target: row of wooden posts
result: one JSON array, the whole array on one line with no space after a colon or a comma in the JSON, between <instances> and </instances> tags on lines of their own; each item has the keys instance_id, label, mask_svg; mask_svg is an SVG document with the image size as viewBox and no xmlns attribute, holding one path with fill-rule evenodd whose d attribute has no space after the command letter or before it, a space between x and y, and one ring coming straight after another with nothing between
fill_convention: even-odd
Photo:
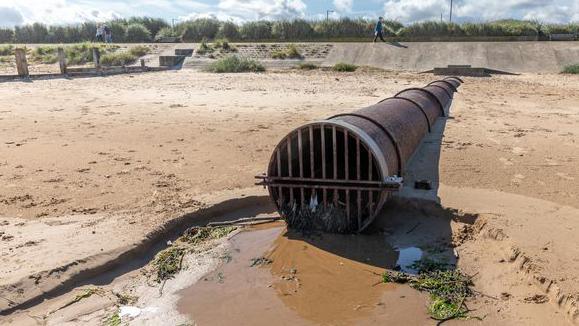
<instances>
[{"instance_id":1,"label":"row of wooden posts","mask_svg":"<svg viewBox=\"0 0 579 326\"><path fill-rule=\"evenodd\" d=\"M15 49L15 54L16 64L18 76L25 77L30 77L26 55L26 49L22 48ZM64 75L67 74L67 69L66 56L63 48L61 47L57 49L57 55L60 69L60 73ZM93 48L92 50L94 67L97 73L101 68L100 61L100 52L98 48ZM145 63L143 59L141 59L141 66L144 67Z\"/></svg>"}]
</instances>

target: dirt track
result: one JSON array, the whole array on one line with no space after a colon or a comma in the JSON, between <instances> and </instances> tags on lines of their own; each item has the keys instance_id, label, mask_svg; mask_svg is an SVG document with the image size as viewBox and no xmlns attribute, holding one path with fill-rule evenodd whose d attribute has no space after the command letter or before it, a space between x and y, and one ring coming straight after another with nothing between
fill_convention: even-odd
<instances>
[{"instance_id":1,"label":"dirt track","mask_svg":"<svg viewBox=\"0 0 579 326\"><path fill-rule=\"evenodd\" d=\"M0 272L0 285L6 286L43 271L49 271L93 255L107 253L136 243L147 233L171 219L196 210L212 200L207 193L252 187L253 176L264 171L272 149L285 133L303 123L374 103L406 87L421 86L434 79L431 75L370 71L342 74L317 71L256 74L216 75L187 71L116 77L0 84L0 184L0 225L2 254ZM535 259L536 268L548 271L570 294L579 293L577 276L579 247L572 233L578 229L579 131L579 81L578 77L555 75L523 75L485 79L466 79L451 109L452 117L447 123L439 167L442 201L456 208L471 209L480 213L500 200L508 199L497 207L519 200L527 210L510 210L507 206L499 217L488 216L486 220L509 233L510 241ZM548 233L548 243L537 245L524 236L534 232L540 234L547 218L567 233ZM487 194L462 191L462 186L494 192L495 199ZM467 248L478 255L481 245ZM510 197L501 193L517 194L525 197ZM529 205L539 199L536 210ZM528 218L524 222L517 215Z\"/></svg>"}]
</instances>

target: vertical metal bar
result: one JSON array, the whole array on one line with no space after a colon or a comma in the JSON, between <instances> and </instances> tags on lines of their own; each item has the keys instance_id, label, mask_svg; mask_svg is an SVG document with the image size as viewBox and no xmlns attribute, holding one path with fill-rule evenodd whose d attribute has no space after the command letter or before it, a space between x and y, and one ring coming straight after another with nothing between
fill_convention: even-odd
<instances>
[{"instance_id":1,"label":"vertical metal bar","mask_svg":"<svg viewBox=\"0 0 579 326\"><path fill-rule=\"evenodd\" d=\"M322 179L326 179L326 155L325 147L326 149L325 135L325 125L321 124L321 148L322 168ZM323 192L323 204L325 208L327 204L327 191L324 187Z\"/></svg>"},{"instance_id":2,"label":"vertical metal bar","mask_svg":"<svg viewBox=\"0 0 579 326\"><path fill-rule=\"evenodd\" d=\"M345 176L345 180L348 180L349 178L349 162L348 135L348 131L346 130L344 130L344 150Z\"/></svg>"},{"instance_id":3,"label":"vertical metal bar","mask_svg":"<svg viewBox=\"0 0 579 326\"><path fill-rule=\"evenodd\" d=\"M371 152L368 148L368 180L371 181L372 181L372 177L373 161L373 157Z\"/></svg>"},{"instance_id":4,"label":"vertical metal bar","mask_svg":"<svg viewBox=\"0 0 579 326\"><path fill-rule=\"evenodd\" d=\"M303 178L303 147L302 134L302 130L298 128L297 134L298 132L298 152L299 158L298 156L299 164L299 174L300 178ZM305 201L304 194L304 189L302 186L300 189L300 201L301 205L304 205Z\"/></svg>"},{"instance_id":5,"label":"vertical metal bar","mask_svg":"<svg viewBox=\"0 0 579 326\"><path fill-rule=\"evenodd\" d=\"M276 150L277 169L277 175L278 177L282 177L281 164L281 154L279 149Z\"/></svg>"},{"instance_id":6,"label":"vertical metal bar","mask_svg":"<svg viewBox=\"0 0 579 326\"><path fill-rule=\"evenodd\" d=\"M293 176L292 169L293 171L292 160L291 139L291 133L287 138L287 145L288 163L288 176L291 177Z\"/></svg>"},{"instance_id":7,"label":"vertical metal bar","mask_svg":"<svg viewBox=\"0 0 579 326\"><path fill-rule=\"evenodd\" d=\"M360 180L361 178L361 159L360 144L360 140L357 136L356 139L356 168L357 180Z\"/></svg>"},{"instance_id":8,"label":"vertical metal bar","mask_svg":"<svg viewBox=\"0 0 579 326\"><path fill-rule=\"evenodd\" d=\"M314 147L313 128L314 127L310 126L309 129L310 150L310 164L311 168L310 175L311 178L315 178L315 168Z\"/></svg>"},{"instance_id":9,"label":"vertical metal bar","mask_svg":"<svg viewBox=\"0 0 579 326\"><path fill-rule=\"evenodd\" d=\"M280 177L282 177L282 173L281 166L282 168L281 159L281 155L279 147L276 151L277 169L277 175ZM281 186L279 188L278 186L279 207L283 209L283 190Z\"/></svg>"},{"instance_id":10,"label":"vertical metal bar","mask_svg":"<svg viewBox=\"0 0 579 326\"><path fill-rule=\"evenodd\" d=\"M310 156L310 178L315 178L315 169L314 164L315 166L314 149L313 126L310 125L309 130L309 136ZM314 198L316 191L315 189L311 189L311 191L310 198Z\"/></svg>"},{"instance_id":11,"label":"vertical metal bar","mask_svg":"<svg viewBox=\"0 0 579 326\"><path fill-rule=\"evenodd\" d=\"M367 149L368 155L368 180L372 181L373 158L372 154L370 150L371 149ZM373 216L373 191L368 191L369 197L369 217Z\"/></svg>"},{"instance_id":12,"label":"vertical metal bar","mask_svg":"<svg viewBox=\"0 0 579 326\"><path fill-rule=\"evenodd\" d=\"M298 133L298 141L299 167L299 174L300 178L303 178L303 153L302 134L301 129L297 131Z\"/></svg>"},{"instance_id":13,"label":"vertical metal bar","mask_svg":"<svg viewBox=\"0 0 579 326\"><path fill-rule=\"evenodd\" d=\"M360 229L362 225L362 209L361 196L361 192L359 189L357 192L357 215L358 229Z\"/></svg>"},{"instance_id":14,"label":"vertical metal bar","mask_svg":"<svg viewBox=\"0 0 579 326\"><path fill-rule=\"evenodd\" d=\"M332 134L333 154L333 179L337 181L337 137L336 128L334 125L332 128ZM333 196L333 200L336 207L338 206L338 193L337 189L334 189Z\"/></svg>"},{"instance_id":15,"label":"vertical metal bar","mask_svg":"<svg viewBox=\"0 0 579 326\"><path fill-rule=\"evenodd\" d=\"M360 140L357 136L356 139L356 168L357 180L361 180L361 159L360 144ZM360 229L362 225L362 223L361 219L362 215L361 191L359 189L357 192L357 215L358 229Z\"/></svg>"},{"instance_id":16,"label":"vertical metal bar","mask_svg":"<svg viewBox=\"0 0 579 326\"><path fill-rule=\"evenodd\" d=\"M333 154L333 179L336 180L337 178L337 137L336 128L334 125L332 128L332 134Z\"/></svg>"},{"instance_id":17,"label":"vertical metal bar","mask_svg":"<svg viewBox=\"0 0 579 326\"><path fill-rule=\"evenodd\" d=\"M346 190L346 215L348 222L350 219L350 190Z\"/></svg>"},{"instance_id":18,"label":"vertical metal bar","mask_svg":"<svg viewBox=\"0 0 579 326\"><path fill-rule=\"evenodd\" d=\"M288 164L289 178L293 176L292 168L293 169L292 163L293 157L292 158L291 141L291 133L287 138L287 146L288 160ZM293 195L293 188L289 186L290 198L290 205L293 205L294 196Z\"/></svg>"}]
</instances>

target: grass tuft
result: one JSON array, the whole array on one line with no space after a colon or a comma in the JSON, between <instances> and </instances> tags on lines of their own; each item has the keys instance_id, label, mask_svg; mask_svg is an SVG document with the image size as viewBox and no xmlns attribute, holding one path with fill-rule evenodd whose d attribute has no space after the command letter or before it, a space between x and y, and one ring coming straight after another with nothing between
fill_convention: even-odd
<instances>
[{"instance_id":1,"label":"grass tuft","mask_svg":"<svg viewBox=\"0 0 579 326\"><path fill-rule=\"evenodd\" d=\"M352 64L344 63L338 63L333 66L332 70L339 72L353 72L357 70L358 68L358 66Z\"/></svg>"},{"instance_id":2,"label":"grass tuft","mask_svg":"<svg viewBox=\"0 0 579 326\"><path fill-rule=\"evenodd\" d=\"M137 46L131 47L128 52L134 56L139 57L141 57L151 52L151 50L148 46L138 45Z\"/></svg>"},{"instance_id":3,"label":"grass tuft","mask_svg":"<svg viewBox=\"0 0 579 326\"><path fill-rule=\"evenodd\" d=\"M228 53L237 52L237 48L230 44L228 40L226 39L217 39L219 40L215 40L213 45L215 49L221 49L221 52L224 53Z\"/></svg>"},{"instance_id":4,"label":"grass tuft","mask_svg":"<svg viewBox=\"0 0 579 326\"><path fill-rule=\"evenodd\" d=\"M302 54L299 51L295 44L289 44L285 49L281 50L276 50L271 53L271 57L274 59L299 59L303 58Z\"/></svg>"},{"instance_id":5,"label":"grass tuft","mask_svg":"<svg viewBox=\"0 0 579 326\"><path fill-rule=\"evenodd\" d=\"M14 55L14 46L12 45L0 45L0 56L5 56Z\"/></svg>"},{"instance_id":6,"label":"grass tuft","mask_svg":"<svg viewBox=\"0 0 579 326\"><path fill-rule=\"evenodd\" d=\"M315 64L311 63L300 63L298 66L299 69L304 70L312 70L319 69L319 66Z\"/></svg>"},{"instance_id":7,"label":"grass tuft","mask_svg":"<svg viewBox=\"0 0 579 326\"><path fill-rule=\"evenodd\" d=\"M120 326L122 322L120 315L120 312L117 308L117 311L106 320L106 326Z\"/></svg>"},{"instance_id":8,"label":"grass tuft","mask_svg":"<svg viewBox=\"0 0 579 326\"><path fill-rule=\"evenodd\" d=\"M566 74L579 74L579 64L574 64L576 65L569 65L564 68L562 72Z\"/></svg>"},{"instance_id":9,"label":"grass tuft","mask_svg":"<svg viewBox=\"0 0 579 326\"><path fill-rule=\"evenodd\" d=\"M202 55L213 53L215 49L208 45L207 41L205 38L201 41L200 45L197 50L196 49L197 54Z\"/></svg>"},{"instance_id":10,"label":"grass tuft","mask_svg":"<svg viewBox=\"0 0 579 326\"><path fill-rule=\"evenodd\" d=\"M252 72L261 72L265 71L265 67L260 63L258 61L246 58L242 58L236 55L232 55L220 59L208 66L206 70L210 72L219 73L229 73Z\"/></svg>"},{"instance_id":11,"label":"grass tuft","mask_svg":"<svg viewBox=\"0 0 579 326\"><path fill-rule=\"evenodd\" d=\"M114 53L108 53L101 56L100 61L101 64L107 66L121 66L133 64L137 60L137 56L129 52L116 52Z\"/></svg>"}]
</instances>

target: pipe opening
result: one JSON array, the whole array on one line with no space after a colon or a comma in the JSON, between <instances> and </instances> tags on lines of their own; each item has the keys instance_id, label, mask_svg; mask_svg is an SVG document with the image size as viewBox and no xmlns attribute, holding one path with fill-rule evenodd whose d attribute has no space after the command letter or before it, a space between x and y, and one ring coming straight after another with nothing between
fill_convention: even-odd
<instances>
[{"instance_id":1,"label":"pipe opening","mask_svg":"<svg viewBox=\"0 0 579 326\"><path fill-rule=\"evenodd\" d=\"M380 187L382 176L374 155L357 135L344 127L320 123L307 126L294 130L280 142L273 155L268 173L270 193L288 222L292 227L320 229L338 232L351 232L360 229L361 225L376 214L382 192Z\"/></svg>"}]
</instances>

